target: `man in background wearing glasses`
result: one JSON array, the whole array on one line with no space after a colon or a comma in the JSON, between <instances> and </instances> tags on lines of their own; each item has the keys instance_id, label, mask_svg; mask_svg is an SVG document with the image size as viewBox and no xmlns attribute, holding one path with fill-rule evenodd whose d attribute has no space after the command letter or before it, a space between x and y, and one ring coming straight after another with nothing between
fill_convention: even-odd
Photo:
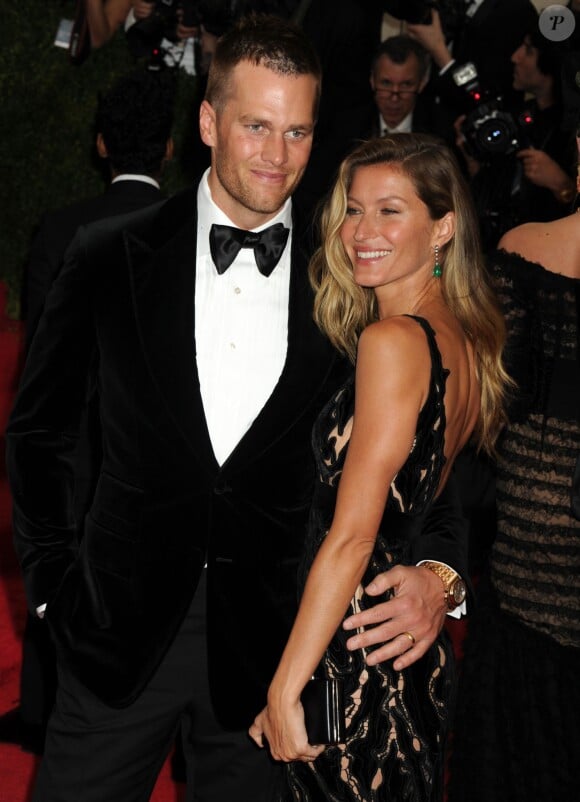
<instances>
[{"instance_id":1,"label":"man in background wearing glasses","mask_svg":"<svg viewBox=\"0 0 580 802\"><path fill-rule=\"evenodd\" d=\"M428 103L418 102L419 96L428 81L431 60L427 51L420 43L405 35L397 35L385 39L380 45L376 52L372 63L370 79L375 104L369 135L381 135L404 132L432 132L431 117Z\"/></svg>"}]
</instances>

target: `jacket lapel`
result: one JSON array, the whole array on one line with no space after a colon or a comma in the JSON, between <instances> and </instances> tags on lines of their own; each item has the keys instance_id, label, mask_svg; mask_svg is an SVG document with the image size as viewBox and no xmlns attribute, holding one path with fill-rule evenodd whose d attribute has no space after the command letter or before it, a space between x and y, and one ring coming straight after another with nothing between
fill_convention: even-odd
<instances>
[{"instance_id":1,"label":"jacket lapel","mask_svg":"<svg viewBox=\"0 0 580 802\"><path fill-rule=\"evenodd\" d=\"M190 447L201 462L212 474L217 468L207 428L200 391L195 352L195 316L196 226L195 193L190 192L180 200L187 205L187 210L172 200L162 207L160 217L150 222L147 229L153 232L153 237L126 234L126 246L131 275L134 306L139 335L151 375L165 401L168 411ZM164 243L162 231L171 232ZM177 230L171 231L171 226L177 226Z\"/></svg>"}]
</instances>

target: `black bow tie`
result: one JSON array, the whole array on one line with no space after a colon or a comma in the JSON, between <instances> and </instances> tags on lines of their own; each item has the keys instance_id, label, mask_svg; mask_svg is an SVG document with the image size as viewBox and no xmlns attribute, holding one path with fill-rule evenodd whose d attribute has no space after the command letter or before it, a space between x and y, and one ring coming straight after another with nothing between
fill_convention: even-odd
<instances>
[{"instance_id":1,"label":"black bow tie","mask_svg":"<svg viewBox=\"0 0 580 802\"><path fill-rule=\"evenodd\" d=\"M235 259L241 248L253 248L256 262L261 275L269 276L276 266L280 259L288 238L289 230L281 223L277 223L259 232L252 232L225 225L212 225L210 231L210 249L212 258L219 275L223 274L228 269Z\"/></svg>"}]
</instances>

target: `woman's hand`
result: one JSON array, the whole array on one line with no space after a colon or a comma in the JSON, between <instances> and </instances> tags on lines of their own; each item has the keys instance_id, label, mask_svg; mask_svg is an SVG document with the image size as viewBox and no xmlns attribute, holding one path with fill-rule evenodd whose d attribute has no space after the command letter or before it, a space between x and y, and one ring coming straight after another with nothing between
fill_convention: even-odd
<instances>
[{"instance_id":1,"label":"woman's hand","mask_svg":"<svg viewBox=\"0 0 580 802\"><path fill-rule=\"evenodd\" d=\"M324 751L324 746L313 746L308 743L304 720L304 711L299 701L291 705L277 705L270 701L263 710L256 718L249 730L249 735L259 747L269 746L272 757L276 760L287 762L300 760L307 762L314 760Z\"/></svg>"}]
</instances>

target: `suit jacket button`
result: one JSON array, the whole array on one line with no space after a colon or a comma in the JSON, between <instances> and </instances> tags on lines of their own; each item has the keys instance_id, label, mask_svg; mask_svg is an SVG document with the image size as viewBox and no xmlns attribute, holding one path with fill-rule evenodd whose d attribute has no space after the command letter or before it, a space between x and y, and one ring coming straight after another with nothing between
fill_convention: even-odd
<instances>
[{"instance_id":1,"label":"suit jacket button","mask_svg":"<svg viewBox=\"0 0 580 802\"><path fill-rule=\"evenodd\" d=\"M231 492L231 488L225 480L218 480L214 486L214 495L220 495Z\"/></svg>"}]
</instances>

